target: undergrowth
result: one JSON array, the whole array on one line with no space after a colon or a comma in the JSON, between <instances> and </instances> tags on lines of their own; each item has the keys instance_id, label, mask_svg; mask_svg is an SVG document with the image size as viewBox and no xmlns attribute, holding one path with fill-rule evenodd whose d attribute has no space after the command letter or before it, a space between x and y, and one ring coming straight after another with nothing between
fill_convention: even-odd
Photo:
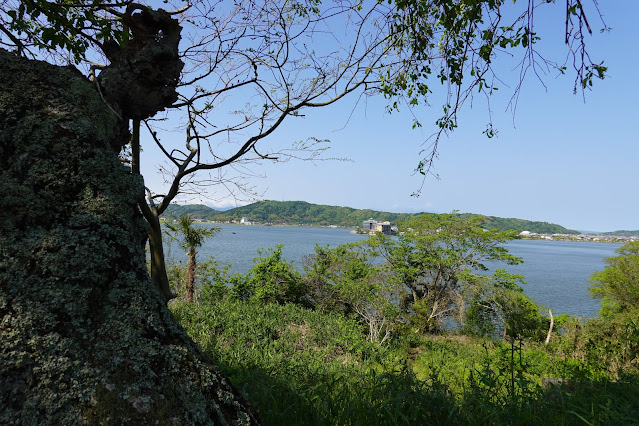
<instances>
[{"instance_id":1,"label":"undergrowth","mask_svg":"<svg viewBox=\"0 0 639 426\"><path fill-rule=\"evenodd\" d=\"M542 345L515 341L509 344L464 336L399 336L384 347L367 341L360 324L343 316L312 311L293 305L262 304L225 300L217 303L174 303L172 307L175 316L202 349L231 381L242 390L257 409L264 425L311 425L524 424L639 424L639 377L635 374L619 375L614 382L603 366L590 364L555 353ZM541 381L545 377L571 379L563 384L544 388Z\"/></svg>"}]
</instances>

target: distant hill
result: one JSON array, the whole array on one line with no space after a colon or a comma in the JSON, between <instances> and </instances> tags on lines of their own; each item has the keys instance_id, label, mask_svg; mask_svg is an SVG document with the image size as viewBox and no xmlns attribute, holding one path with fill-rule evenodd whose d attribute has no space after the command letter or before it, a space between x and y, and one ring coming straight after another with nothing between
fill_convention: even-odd
<instances>
[{"instance_id":1,"label":"distant hill","mask_svg":"<svg viewBox=\"0 0 639 426\"><path fill-rule=\"evenodd\" d=\"M263 223L321 226L334 225L348 227L358 226L365 220L372 218L379 221L390 221L395 223L410 216L409 214L403 214L383 212L367 209L362 210L346 207L319 205L301 201L261 201L252 204L223 212L217 215L218 220L234 220L239 221L242 217L246 217L251 221Z\"/></svg>"},{"instance_id":2,"label":"distant hill","mask_svg":"<svg viewBox=\"0 0 639 426\"><path fill-rule=\"evenodd\" d=\"M620 230L618 231L600 233L602 234L600 235L613 236L634 237L638 237L639 235L639 230L630 231L628 230Z\"/></svg>"},{"instance_id":3,"label":"distant hill","mask_svg":"<svg viewBox=\"0 0 639 426\"><path fill-rule=\"evenodd\" d=\"M509 218L505 218L490 216L483 216L485 219L485 227L491 229L507 230L530 231L531 233L546 234L579 234L578 231L568 229L560 225L546 222L523 220L525 219Z\"/></svg>"},{"instance_id":4,"label":"distant hill","mask_svg":"<svg viewBox=\"0 0 639 426\"><path fill-rule=\"evenodd\" d=\"M270 201L266 200L224 211L218 211L203 205L171 205L163 215L167 219L175 219L185 214L191 214L194 219L200 219L212 221L234 221L239 222L243 216L252 222L309 226L326 226L333 225L345 227L353 227L360 226L363 221L372 218L378 221L389 221L394 224L419 214L433 214L431 213L394 213L365 209L311 204L303 201ZM555 233L574 234L579 233L556 224L512 218L503 218L484 215L486 228L503 230L514 229L520 231L551 234ZM477 216L473 214L464 214L461 216Z\"/></svg>"},{"instance_id":5,"label":"distant hill","mask_svg":"<svg viewBox=\"0 0 639 426\"><path fill-rule=\"evenodd\" d=\"M162 217L169 220L176 219L184 215L189 214L193 219L214 220L213 217L220 212L207 206L198 204L192 205L184 205L170 204L163 214Z\"/></svg>"}]
</instances>

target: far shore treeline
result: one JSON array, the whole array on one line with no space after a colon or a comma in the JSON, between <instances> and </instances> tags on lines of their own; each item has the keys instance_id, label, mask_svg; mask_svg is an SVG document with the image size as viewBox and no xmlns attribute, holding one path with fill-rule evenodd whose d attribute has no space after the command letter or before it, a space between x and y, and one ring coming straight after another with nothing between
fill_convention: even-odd
<instances>
[{"instance_id":1,"label":"far shore treeline","mask_svg":"<svg viewBox=\"0 0 639 426\"><path fill-rule=\"evenodd\" d=\"M302 201L274 201L267 200L256 202L248 205L224 211L219 211L204 205L170 205L163 216L168 220L173 220L187 214L194 219L221 222L239 222L244 216L249 221L261 224L312 226L327 226L352 227L361 226L363 221L372 218L378 221L387 221L396 224L422 213L397 213L385 212L368 209L356 209L348 207L317 205ZM477 216L483 216L485 227L502 231L509 230L527 231L540 234L578 234L578 231L568 229L557 224L513 218L504 218L464 213L459 215L466 218Z\"/></svg>"}]
</instances>

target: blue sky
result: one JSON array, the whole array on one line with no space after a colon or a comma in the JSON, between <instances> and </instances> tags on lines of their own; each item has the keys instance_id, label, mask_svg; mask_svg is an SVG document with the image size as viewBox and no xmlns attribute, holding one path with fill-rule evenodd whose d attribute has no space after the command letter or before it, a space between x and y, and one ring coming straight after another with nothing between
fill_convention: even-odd
<instances>
[{"instance_id":1,"label":"blue sky","mask_svg":"<svg viewBox=\"0 0 639 426\"><path fill-rule=\"evenodd\" d=\"M384 112L385 101L379 97L366 100L348 99L335 106L306 112L307 117L286 123L266 143L282 144L311 137L331 139L331 149L325 156L347 158L351 161L264 163L251 169L266 176L252 180L261 198L282 201L301 200L313 203L400 212L442 212L459 211L558 223L572 229L602 231L639 228L639 199L636 188L639 179L639 137L635 129L639 114L636 74L636 18L639 14L639 1L601 2L600 7L611 33L599 34L600 23L592 16L591 21L595 35L589 40L592 57L603 59L610 70L605 80L596 82L593 90L586 93L585 104L581 93L572 95L573 75L558 77L552 72L544 77L545 88L532 74L527 77L515 114L505 109L513 89L500 84L500 95L491 100L493 122L499 132L496 138L488 139L482 133L488 120L486 104L479 98L460 115L460 127L441 143L434 171L440 179L429 176L424 183L420 198L411 196L422 184L421 177L413 174L423 143L433 131L442 103L434 97L430 108L420 108L414 111L424 127L416 130L411 129L412 116L404 110L390 115ZM542 40L537 48L551 59L561 61L565 54L563 43L563 8L557 5L535 18ZM519 73L506 64L499 70L506 83L514 84ZM196 196L188 198L189 202L225 206L236 203L230 199L217 203ZM148 186L158 186L158 174L148 168L144 171Z\"/></svg>"}]
</instances>

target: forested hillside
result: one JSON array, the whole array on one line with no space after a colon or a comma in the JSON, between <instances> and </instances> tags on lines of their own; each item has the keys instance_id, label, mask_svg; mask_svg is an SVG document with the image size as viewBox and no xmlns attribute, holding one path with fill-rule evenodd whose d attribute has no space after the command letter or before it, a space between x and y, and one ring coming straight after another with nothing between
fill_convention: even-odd
<instances>
[{"instance_id":1,"label":"forested hillside","mask_svg":"<svg viewBox=\"0 0 639 426\"><path fill-rule=\"evenodd\" d=\"M317 205L302 201L271 201L267 200L224 211L218 211L203 205L170 205L164 215L165 219L175 219L185 214L189 214L195 219L226 222L233 221L239 222L243 216L249 221L264 224L281 224L315 226L326 226L333 225L345 227L353 227L360 226L363 221L371 218L378 221L390 221L394 225L409 218L422 213L397 213L385 212L368 209L356 209L348 207ZM569 233L576 234L577 232L556 224L512 218L503 218L491 216L484 216L486 227L490 229L528 231L536 233ZM474 214L465 213L460 216L466 217L477 216Z\"/></svg>"},{"instance_id":2,"label":"forested hillside","mask_svg":"<svg viewBox=\"0 0 639 426\"><path fill-rule=\"evenodd\" d=\"M407 214L383 212L367 209L363 210L345 207L318 205L300 201L287 201L283 202L273 201L261 201L248 205L217 214L218 219L233 220L240 220L243 216L252 221L263 223L286 224L323 226L334 225L348 227L354 227L360 225L365 220L372 218L378 221L389 221L395 223L411 216Z\"/></svg>"},{"instance_id":3,"label":"forested hillside","mask_svg":"<svg viewBox=\"0 0 639 426\"><path fill-rule=\"evenodd\" d=\"M199 204L193 205L186 205L170 204L163 216L166 219L172 220L188 214L194 219L211 220L216 220L215 217L219 212L207 206Z\"/></svg>"}]
</instances>

